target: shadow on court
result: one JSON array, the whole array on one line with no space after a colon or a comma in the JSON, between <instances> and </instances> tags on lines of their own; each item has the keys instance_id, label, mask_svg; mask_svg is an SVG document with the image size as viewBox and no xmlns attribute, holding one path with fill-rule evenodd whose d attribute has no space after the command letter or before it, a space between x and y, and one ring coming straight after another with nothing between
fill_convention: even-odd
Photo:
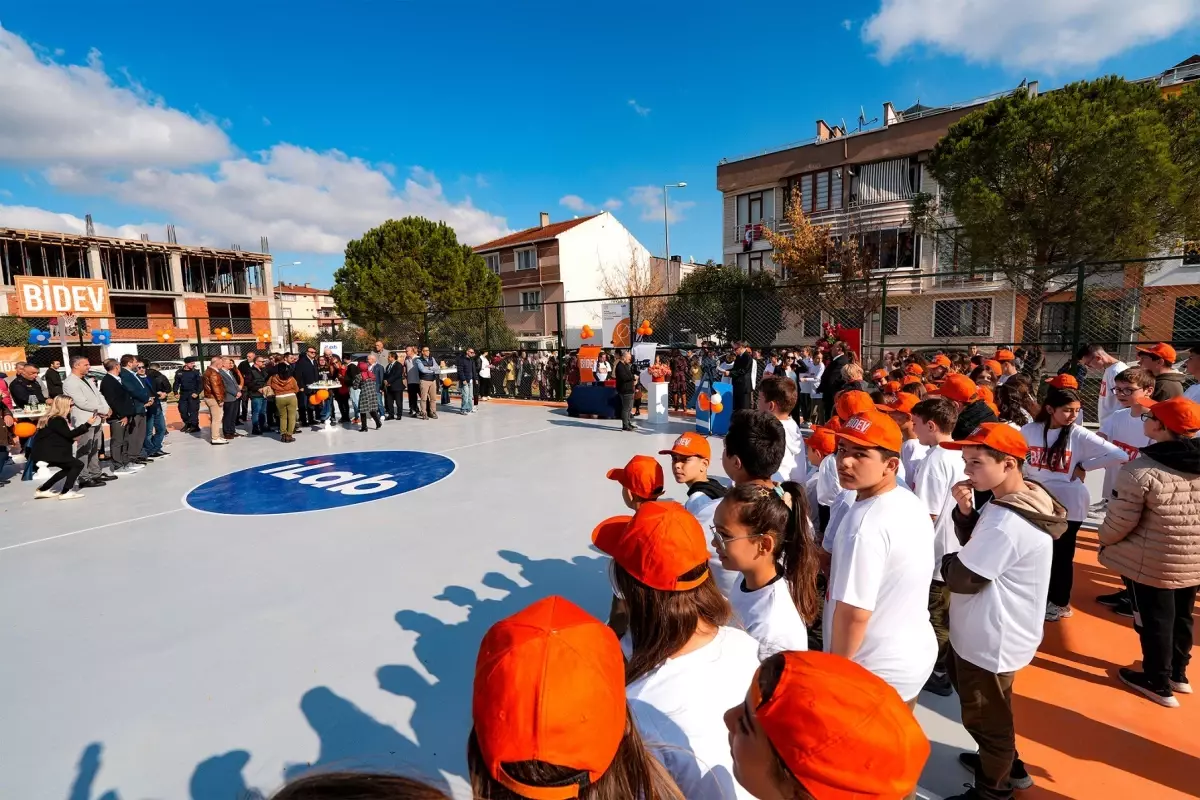
<instances>
[{"instance_id":1,"label":"shadow on court","mask_svg":"<svg viewBox=\"0 0 1200 800\"><path fill-rule=\"evenodd\" d=\"M494 623L549 595L563 596L602 619L607 613L611 592L604 558L583 556L568 560L534 560L514 551L500 551L499 556L518 567L525 586L500 573L486 573L481 584L507 594L498 599L481 599L472 589L449 585L438 598L468 610L464 621L449 624L424 613L402 610L394 616L400 628L417 634L414 654L433 681L408 665L383 665L375 671L381 689L416 703L410 723L416 737L416 743L325 686L315 686L302 695L298 706L320 741L316 761L289 763L272 786L248 787L242 773L252 756L247 750L235 750L206 758L197 764L189 781L189 800L254 800L313 769L373 769L398 772L422 779L449 793L448 774L466 779L465 745L470 728L472 687L475 658L482 637ZM101 765L102 744L93 742L82 752L67 800L118 800L122 794L95 786Z\"/></svg>"}]
</instances>

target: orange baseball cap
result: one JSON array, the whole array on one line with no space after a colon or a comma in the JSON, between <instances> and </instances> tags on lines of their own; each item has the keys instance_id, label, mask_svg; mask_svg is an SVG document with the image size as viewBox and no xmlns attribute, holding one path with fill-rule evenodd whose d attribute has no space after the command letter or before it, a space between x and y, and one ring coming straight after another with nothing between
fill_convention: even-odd
<instances>
[{"instance_id":1,"label":"orange baseball cap","mask_svg":"<svg viewBox=\"0 0 1200 800\"><path fill-rule=\"evenodd\" d=\"M851 660L818 651L783 653L784 669L770 699L763 701L757 673L750 688L757 721L790 772L813 796L822 800L899 800L913 791L930 752L930 743L908 707L886 682Z\"/></svg>"},{"instance_id":2,"label":"orange baseball cap","mask_svg":"<svg viewBox=\"0 0 1200 800\"><path fill-rule=\"evenodd\" d=\"M907 386L915 384L924 384L920 376L912 375L906 375L903 380L902 383L903 386Z\"/></svg>"},{"instance_id":3,"label":"orange baseball cap","mask_svg":"<svg viewBox=\"0 0 1200 800\"><path fill-rule=\"evenodd\" d=\"M908 414L911 414L913 407L920 402L920 398L913 394L906 392L902 392L896 395L896 400L886 406L892 411L896 411Z\"/></svg>"},{"instance_id":4,"label":"orange baseball cap","mask_svg":"<svg viewBox=\"0 0 1200 800\"><path fill-rule=\"evenodd\" d=\"M831 419L824 423L824 427L830 431L836 433L842 429L842 423L840 418L835 415Z\"/></svg>"},{"instance_id":5,"label":"orange baseball cap","mask_svg":"<svg viewBox=\"0 0 1200 800\"><path fill-rule=\"evenodd\" d=\"M941 447L950 450L961 450L967 446L985 446L1019 459L1026 459L1028 452L1028 445L1020 431L1005 423L990 422L981 424L966 438L961 440L941 443Z\"/></svg>"},{"instance_id":6,"label":"orange baseball cap","mask_svg":"<svg viewBox=\"0 0 1200 800\"><path fill-rule=\"evenodd\" d=\"M923 385L927 394L932 393L936 393L939 389L939 385L931 383L927 383Z\"/></svg>"},{"instance_id":7,"label":"orange baseball cap","mask_svg":"<svg viewBox=\"0 0 1200 800\"><path fill-rule=\"evenodd\" d=\"M908 375L914 375L919 376L924 374L924 369L918 364L914 363L907 366L905 372Z\"/></svg>"},{"instance_id":8,"label":"orange baseball cap","mask_svg":"<svg viewBox=\"0 0 1200 800\"><path fill-rule=\"evenodd\" d=\"M708 563L709 553L701 526L697 519L680 504L672 502L642 504L633 517L623 516L613 517L602 522L593 530L592 541L602 551L611 557L634 578L648 587L662 591L685 591L697 587L710 577L707 568L699 578L680 581L680 576Z\"/></svg>"},{"instance_id":9,"label":"orange baseball cap","mask_svg":"<svg viewBox=\"0 0 1200 800\"><path fill-rule=\"evenodd\" d=\"M955 373L948 375L939 390L940 395L957 402L964 403L974 402L978 397L978 387L967 376Z\"/></svg>"},{"instance_id":10,"label":"orange baseball cap","mask_svg":"<svg viewBox=\"0 0 1200 800\"><path fill-rule=\"evenodd\" d=\"M711 449L706 437L698 433L689 432L678 436L671 449L659 451L659 455L678 455L688 457L695 456L711 460Z\"/></svg>"},{"instance_id":11,"label":"orange baseball cap","mask_svg":"<svg viewBox=\"0 0 1200 800\"><path fill-rule=\"evenodd\" d=\"M1002 368L1001 364L998 360L991 359L983 361L983 365L995 375L998 376L1002 373Z\"/></svg>"},{"instance_id":12,"label":"orange baseball cap","mask_svg":"<svg viewBox=\"0 0 1200 800\"><path fill-rule=\"evenodd\" d=\"M882 369L876 369L872 374L872 379L877 383L881 383L885 381L888 374L886 370Z\"/></svg>"},{"instance_id":13,"label":"orange baseball cap","mask_svg":"<svg viewBox=\"0 0 1200 800\"><path fill-rule=\"evenodd\" d=\"M1177 397L1171 399L1157 402L1147 399L1137 400L1137 405L1147 409L1152 416L1174 434L1185 436L1193 436L1200 431L1200 404L1183 397Z\"/></svg>"},{"instance_id":14,"label":"orange baseball cap","mask_svg":"<svg viewBox=\"0 0 1200 800\"><path fill-rule=\"evenodd\" d=\"M993 389L989 386L980 385L976 387L980 399L983 399L985 402L990 403L994 402L995 398Z\"/></svg>"},{"instance_id":15,"label":"orange baseball cap","mask_svg":"<svg viewBox=\"0 0 1200 800\"><path fill-rule=\"evenodd\" d=\"M932 365L945 368L949 368L953 365L949 358L943 354L938 354L933 360Z\"/></svg>"},{"instance_id":16,"label":"orange baseball cap","mask_svg":"<svg viewBox=\"0 0 1200 800\"><path fill-rule=\"evenodd\" d=\"M839 394L835 400L835 408L837 416L843 420L847 420L856 414L868 410L873 409L875 405L869 393L859 390L851 390Z\"/></svg>"},{"instance_id":17,"label":"orange baseball cap","mask_svg":"<svg viewBox=\"0 0 1200 800\"><path fill-rule=\"evenodd\" d=\"M606 477L619 483L638 499L652 500L664 493L664 472L658 461L649 456L637 455L632 458L624 468L612 468L606 473Z\"/></svg>"},{"instance_id":18,"label":"orange baseball cap","mask_svg":"<svg viewBox=\"0 0 1200 800\"><path fill-rule=\"evenodd\" d=\"M1169 345L1164 343L1156 343L1148 347L1136 347L1136 353L1143 353L1158 357L1168 363L1173 364L1177 357L1175 349Z\"/></svg>"},{"instance_id":19,"label":"orange baseball cap","mask_svg":"<svg viewBox=\"0 0 1200 800\"><path fill-rule=\"evenodd\" d=\"M885 449L897 453L901 451L903 442L901 431L897 423L884 413L874 408L855 415L845 423L840 431L836 433L836 437L864 447Z\"/></svg>"},{"instance_id":20,"label":"orange baseball cap","mask_svg":"<svg viewBox=\"0 0 1200 800\"><path fill-rule=\"evenodd\" d=\"M883 388L886 393L895 394L899 392L902 387L900 381L890 380L885 383Z\"/></svg>"},{"instance_id":21,"label":"orange baseball cap","mask_svg":"<svg viewBox=\"0 0 1200 800\"><path fill-rule=\"evenodd\" d=\"M1048 384L1053 387L1059 389L1066 389L1077 390L1079 386L1078 382L1074 377L1066 373L1062 373L1048 380Z\"/></svg>"},{"instance_id":22,"label":"orange baseball cap","mask_svg":"<svg viewBox=\"0 0 1200 800\"><path fill-rule=\"evenodd\" d=\"M998 349L995 354L994 360L998 362L1004 362L1015 361L1015 355L1011 350L1005 349Z\"/></svg>"},{"instance_id":23,"label":"orange baseball cap","mask_svg":"<svg viewBox=\"0 0 1200 800\"><path fill-rule=\"evenodd\" d=\"M811 447L823 456L831 455L836 449L836 440L834 431L827 427L819 426L813 426L811 434L805 440L806 445Z\"/></svg>"},{"instance_id":24,"label":"orange baseball cap","mask_svg":"<svg viewBox=\"0 0 1200 800\"><path fill-rule=\"evenodd\" d=\"M508 774L504 765L516 762L539 761L587 772L591 783L597 782L609 768L624 737L627 717L624 658L616 636L608 627L562 597L549 596L491 627L482 640L476 663L472 709L475 734L487 770L494 779L521 797L539 800L564 800L580 796L578 783L562 786L530 786Z\"/></svg>"}]
</instances>

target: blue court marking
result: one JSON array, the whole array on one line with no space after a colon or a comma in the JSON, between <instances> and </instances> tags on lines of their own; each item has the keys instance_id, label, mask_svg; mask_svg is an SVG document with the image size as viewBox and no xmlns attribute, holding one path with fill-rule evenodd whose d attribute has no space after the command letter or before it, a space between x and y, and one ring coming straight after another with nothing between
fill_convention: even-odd
<instances>
[{"instance_id":1,"label":"blue court marking","mask_svg":"<svg viewBox=\"0 0 1200 800\"><path fill-rule=\"evenodd\" d=\"M455 462L448 457L422 451L384 450L380 451L343 452L272 462L244 469L207 481L188 492L184 499L184 505L202 512L227 515L276 515L334 509L383 499L416 490L444 479L455 470Z\"/></svg>"}]
</instances>

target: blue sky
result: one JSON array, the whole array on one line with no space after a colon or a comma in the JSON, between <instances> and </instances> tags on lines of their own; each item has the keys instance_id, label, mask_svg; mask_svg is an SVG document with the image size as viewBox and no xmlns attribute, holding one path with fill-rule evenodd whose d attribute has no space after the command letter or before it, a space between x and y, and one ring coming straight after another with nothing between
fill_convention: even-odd
<instances>
[{"instance_id":1,"label":"blue sky","mask_svg":"<svg viewBox=\"0 0 1200 800\"><path fill-rule=\"evenodd\" d=\"M817 117L854 124L861 105L873 119L884 102L938 104L989 94L1035 78L1045 86L1110 72L1136 77L1156 74L1200 50L1200 0L958 0L877 0L845 3L611 2L603 4L531 2L218 2L196 4L8 3L0 14L0 225L71 230L90 212L103 232L164 238L165 223L176 224L181 242L256 247L266 234L279 261L303 261L281 277L327 285L345 241L386 218L414 212L447 220L470 243L535 224L539 210L558 220L607 206L656 254L663 250L660 185L686 180L690 187L672 192L672 251L687 257L720 259L720 199L714 172L720 158L811 137Z\"/></svg>"}]
</instances>

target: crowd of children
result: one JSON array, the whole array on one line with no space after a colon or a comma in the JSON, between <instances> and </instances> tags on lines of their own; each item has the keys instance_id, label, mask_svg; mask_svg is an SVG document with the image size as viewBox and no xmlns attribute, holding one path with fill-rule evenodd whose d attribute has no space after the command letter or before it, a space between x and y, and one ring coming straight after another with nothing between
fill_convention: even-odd
<instances>
[{"instance_id":1,"label":"crowd of children","mask_svg":"<svg viewBox=\"0 0 1200 800\"><path fill-rule=\"evenodd\" d=\"M733 414L720 459L731 486L709 477L712 449L701 433L685 433L667 450L672 478L688 488L684 504L665 500L665 473L657 458L641 455L609 473L632 514L607 518L593 529L592 543L611 558L612 608L607 626L560 597L545 598L490 629L479 650L467 754L473 796L486 800L795 798L911 798L931 747L912 714L921 690L960 697L962 723L979 747L958 757L975 779L956 800L1003 800L1034 783L1017 751L1011 698L1016 674L1034 659L1046 624L1069 618L1076 533L1093 505L1084 482L1087 472L1104 468L1108 514L1100 528L1101 562L1122 576L1126 590L1099 600L1134 618L1143 649L1143 669L1121 669L1122 682L1163 706L1179 705L1174 694L1191 693L1186 674L1192 643L1191 613L1200 576L1200 405L1185 397L1154 401L1156 376L1147 369L1126 367L1097 348L1086 354L1106 386L1099 434L1081 426L1078 381L1068 373L1052 378L1033 400L1033 385L1003 348L964 375L949 359L913 360L838 393L828 422L804 431L793 421L796 383L783 375L767 375L757 387L757 407ZM284 789L279 798L435 798L439 792L400 777L334 773L310 776Z\"/></svg>"}]
</instances>

